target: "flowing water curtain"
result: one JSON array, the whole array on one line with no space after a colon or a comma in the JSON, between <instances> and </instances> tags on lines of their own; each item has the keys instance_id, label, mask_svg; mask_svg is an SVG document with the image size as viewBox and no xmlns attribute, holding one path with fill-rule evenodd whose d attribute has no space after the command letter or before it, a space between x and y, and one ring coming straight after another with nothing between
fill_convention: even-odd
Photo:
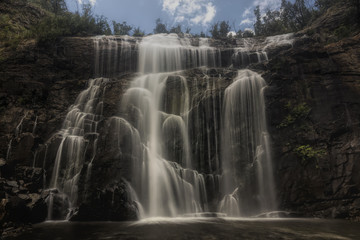
<instances>
[{"instance_id":1,"label":"flowing water curtain","mask_svg":"<svg viewBox=\"0 0 360 240\"><path fill-rule=\"evenodd\" d=\"M232 84L225 90L223 115L222 156L223 163L222 192L224 197L219 206L219 210L229 214L238 213L243 216L256 214L266 211L274 210L276 206L269 139L266 125L265 106L263 92L266 84L263 78L256 73L249 70L241 70Z\"/></svg>"},{"instance_id":2,"label":"flowing water curtain","mask_svg":"<svg viewBox=\"0 0 360 240\"><path fill-rule=\"evenodd\" d=\"M119 37L113 36L97 36L93 38L94 52L94 77L112 77L122 72L129 71L133 69L132 63L133 61L132 46L131 41L135 42L135 40L128 36L123 36Z\"/></svg>"},{"instance_id":3,"label":"flowing water curtain","mask_svg":"<svg viewBox=\"0 0 360 240\"><path fill-rule=\"evenodd\" d=\"M208 46L198 47L192 46L189 38L179 38L176 34L156 35L144 38L139 45L139 72L143 74L133 80L131 87L123 96L121 107L124 118L139 132L144 151L143 160L138 167L141 171L140 186L135 186L147 216L177 216L185 213L200 212L207 210L207 202L204 176L191 169L191 158L188 131L189 93L186 79L177 71L192 67L205 66L215 64L218 51ZM136 185L136 179L132 182ZM175 152L179 154L169 154Z\"/></svg>"},{"instance_id":4,"label":"flowing water curtain","mask_svg":"<svg viewBox=\"0 0 360 240\"><path fill-rule=\"evenodd\" d=\"M89 159L85 159L85 154L87 149L92 149L96 148L96 140L98 135L97 130L98 123L102 120L103 102L103 95L105 90L105 86L108 79L99 78L89 80L88 88L80 93L75 102L71 107L65 118L62 128L58 134L61 139L56 155L50 185L50 189L58 189L55 191L51 191L50 199L48 200L49 212L49 218L52 219L53 203L54 193L60 193L64 195L63 199L68 202L69 207L76 205L78 196L78 182L82 171L86 163L91 167L91 162L94 156ZM95 146L89 147L90 144ZM93 154L97 154L94 150Z\"/></svg>"}]
</instances>

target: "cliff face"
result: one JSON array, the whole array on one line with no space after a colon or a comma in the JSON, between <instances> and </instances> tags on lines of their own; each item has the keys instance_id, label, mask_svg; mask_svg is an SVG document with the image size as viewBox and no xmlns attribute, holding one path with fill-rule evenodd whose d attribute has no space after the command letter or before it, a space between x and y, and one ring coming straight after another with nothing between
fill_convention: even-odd
<instances>
[{"instance_id":1,"label":"cliff face","mask_svg":"<svg viewBox=\"0 0 360 240\"><path fill-rule=\"evenodd\" d=\"M360 35L329 44L319 43L316 35L309 37L298 35L292 46L270 48L268 54L269 60L257 63L258 56L254 53L246 63L233 56L235 43L225 46L218 42L210 43L220 48L220 67L207 70L206 74L209 80L222 82L209 90L204 81L204 72L197 69L185 71L190 90L204 91L197 98L198 103L192 112L201 113L201 119L205 125L210 111L214 118L220 119L221 105L209 110L223 95L224 90L236 75L237 69L246 65L251 69L262 74L269 86L266 90L267 113L272 143L275 174L280 209L298 212L310 216L348 218L355 219L359 216L360 202L360 166L358 161L360 150L359 136L360 94L359 84L360 74ZM14 54L1 63L0 122L0 142L1 174L2 180L1 191L2 199L21 194L23 207L33 209L31 203L37 203L40 207L49 193L44 191L41 183L31 185L34 179L26 177L25 171L37 171L37 182L49 182L54 163L42 163L47 150L41 147L50 139L56 143L56 136L50 138L60 129L68 108L74 103L77 96L85 88L88 79L96 75L96 54L94 47L94 39L82 38L66 38L59 41L54 45L41 47L30 41L19 47ZM101 197L92 202L79 206L83 209L78 219L122 220L135 218L132 206L123 207L128 203L124 194L126 187L121 179L129 179L130 164L134 157L109 146L106 138L109 133L104 132L97 147L99 153L94 161L93 194ZM104 117L108 118L118 114L118 103L134 76L137 52L134 41L130 45L128 58L119 64L120 68L115 69L115 74L106 74L114 71L110 65L99 67L110 80L104 103ZM217 153L207 143L206 134L215 135L220 126L216 126L208 133L202 133L191 130L195 140L198 135L202 139L201 152L194 150L193 154L198 159L196 169L207 174L213 171L202 159L215 159ZM116 209L121 216L117 218L106 212L101 216L95 216L110 204L114 195L120 201ZM34 212L34 222L44 220L46 209ZM169 82L167 98L176 96L177 85L172 86ZM121 143L124 148L128 148L129 133L124 131ZM98 212L88 216L82 214L99 205ZM112 58L105 50L97 57L104 60ZM213 191L208 193L210 199L217 199ZM98 128L105 129L105 120ZM24 165L30 168L20 172ZM2 203L8 207L10 201ZM228 68L232 63L234 68ZM49 173L44 175L43 170ZM195 79L199 85L194 84Z\"/></svg>"},{"instance_id":2,"label":"cliff face","mask_svg":"<svg viewBox=\"0 0 360 240\"><path fill-rule=\"evenodd\" d=\"M264 77L270 82L270 88L268 94L268 114L273 136L275 161L277 162L277 171L278 187L283 208L297 210L311 216L349 218L356 218L359 214L359 148L359 81L360 73L359 68L360 50L359 45L360 35L327 45L320 44L310 38L296 43L293 48L271 59L267 65L268 70Z\"/></svg>"}]
</instances>

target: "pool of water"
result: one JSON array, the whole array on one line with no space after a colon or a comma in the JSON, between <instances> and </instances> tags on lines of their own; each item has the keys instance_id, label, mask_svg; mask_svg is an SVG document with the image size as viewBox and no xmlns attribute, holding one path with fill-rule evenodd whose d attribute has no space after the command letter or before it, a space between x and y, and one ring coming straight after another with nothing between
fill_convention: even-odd
<instances>
[{"instance_id":1,"label":"pool of water","mask_svg":"<svg viewBox=\"0 0 360 240\"><path fill-rule=\"evenodd\" d=\"M26 232L14 239L20 240L87 240L140 239L202 239L210 240L213 239L318 239L360 239L360 223L338 220L308 219L257 219L235 218L152 218L134 222L47 222L34 225L31 231Z\"/></svg>"}]
</instances>

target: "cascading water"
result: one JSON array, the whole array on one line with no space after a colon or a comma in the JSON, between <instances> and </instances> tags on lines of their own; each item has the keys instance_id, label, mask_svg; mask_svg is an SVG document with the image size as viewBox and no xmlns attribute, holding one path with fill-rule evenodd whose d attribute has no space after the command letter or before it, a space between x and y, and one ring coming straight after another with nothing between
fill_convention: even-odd
<instances>
[{"instance_id":1,"label":"cascading water","mask_svg":"<svg viewBox=\"0 0 360 240\"><path fill-rule=\"evenodd\" d=\"M266 126L265 106L263 92L267 84L258 74L249 70L240 70L230 85L228 80L219 74L213 73L208 69L221 66L220 50L209 46L208 38L196 40L185 37L180 38L175 34L161 34L146 37L140 40L128 37L93 37L95 58L94 65L94 75L113 77L133 68L134 48L138 54L138 73L122 96L118 114L107 118L103 117L103 99L106 84L110 81L102 78L90 80L88 88L81 93L67 115L62 129L59 134L61 138L54 160L50 187L63 193L62 197L69 207L77 205L79 178L86 179L82 182L82 192L86 197L87 189L91 189L91 183L93 167L99 159L95 157L98 153L98 141L105 141L111 151L107 154L114 154L114 161L126 161L126 169L131 172L128 177L123 176L130 200L136 203L140 217L156 217L160 216L173 217L217 210L230 216L249 216L276 209L269 139ZM243 59L240 65L244 67L251 63L257 63L268 59L264 48L273 46L275 41L286 44L290 41L291 35L277 39L268 39L259 46L249 40L244 40L242 48L235 49L235 53ZM187 78L186 71L196 69L202 74L202 78ZM53 219L54 193L49 198L49 219ZM101 121L104 132L98 132L97 124ZM45 157L54 155L49 152L46 144Z\"/></svg>"},{"instance_id":2,"label":"cascading water","mask_svg":"<svg viewBox=\"0 0 360 240\"><path fill-rule=\"evenodd\" d=\"M189 92L186 79L176 70L209 65L214 66L216 50L206 45L199 47L192 46L187 38L180 39L176 34L169 35L156 35L144 38L139 45L139 71L141 75L134 80L130 88L125 94L122 101L122 110L125 114L136 110L139 116L136 122L127 119L139 132L144 149L143 161L135 167L139 172L140 179L134 181L135 188L138 192L146 217L161 216L177 216L181 214L200 212L207 210L207 206L204 176L191 169L191 161L187 115L189 111ZM172 83L179 87L178 99L165 95L166 87Z\"/></svg>"},{"instance_id":3,"label":"cascading water","mask_svg":"<svg viewBox=\"0 0 360 240\"><path fill-rule=\"evenodd\" d=\"M249 70L240 70L235 80L225 91L223 114L222 149L223 170L222 187L222 193L225 194L224 198L220 203L219 210L231 215L238 212L242 215L251 215L276 209L274 182L272 174L271 154L270 152L269 139L266 125L265 106L263 92L266 84L263 78L256 73Z\"/></svg>"},{"instance_id":4,"label":"cascading water","mask_svg":"<svg viewBox=\"0 0 360 240\"><path fill-rule=\"evenodd\" d=\"M58 189L54 193L60 192L64 202L69 207L76 203L78 190L78 182L84 161L85 153L89 143L95 144L98 135L97 130L98 123L102 118L103 104L102 99L103 97L104 85L109 79L99 78L97 79L91 79L88 84L88 88L79 94L74 104L70 109L66 116L62 129L59 133L61 137L61 141L56 154L50 185L50 189ZM52 191L48 200L48 219L54 219L53 213L54 191Z\"/></svg>"}]
</instances>

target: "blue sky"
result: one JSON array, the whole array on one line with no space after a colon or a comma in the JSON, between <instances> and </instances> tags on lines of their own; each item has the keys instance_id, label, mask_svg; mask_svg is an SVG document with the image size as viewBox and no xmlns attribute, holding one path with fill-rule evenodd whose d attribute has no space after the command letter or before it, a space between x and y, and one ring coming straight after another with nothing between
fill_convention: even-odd
<instances>
[{"instance_id":1,"label":"blue sky","mask_svg":"<svg viewBox=\"0 0 360 240\"><path fill-rule=\"evenodd\" d=\"M125 21L129 24L135 27L139 27L147 33L152 33L155 26L155 20L159 18L170 27L179 24L190 27L192 33L198 33L202 31L208 34L209 26L215 22L224 20L229 21L230 25L235 27L236 30L248 28L252 28L254 19L253 9L256 5L260 5L263 10L268 8L272 9L280 7L281 0L67 0L68 7L74 11L79 3L90 3L93 5L95 14L99 15L103 15L109 19L121 22Z\"/></svg>"}]
</instances>

